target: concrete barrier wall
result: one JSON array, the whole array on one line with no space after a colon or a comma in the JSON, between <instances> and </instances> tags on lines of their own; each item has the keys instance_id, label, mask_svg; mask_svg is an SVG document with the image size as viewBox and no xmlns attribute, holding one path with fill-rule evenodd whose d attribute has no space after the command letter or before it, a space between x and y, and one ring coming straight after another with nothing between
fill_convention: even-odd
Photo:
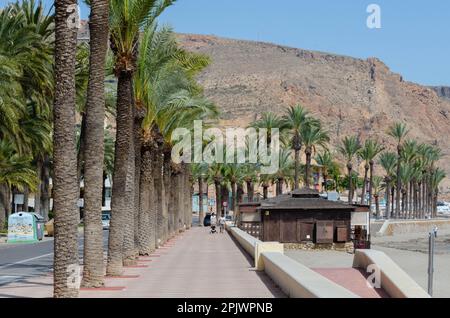
<instances>
[{"instance_id":1,"label":"concrete barrier wall","mask_svg":"<svg viewBox=\"0 0 450 318\"><path fill-rule=\"evenodd\" d=\"M290 297L295 298L359 298L357 296L346 289L299 263L284 255L283 248L283 244L276 242L263 242L257 239L236 227L228 223L226 227L229 232L244 249L248 253L250 254L255 261L255 267L259 270L264 270L269 277Z\"/></svg>"},{"instance_id":2,"label":"concrete barrier wall","mask_svg":"<svg viewBox=\"0 0 450 318\"><path fill-rule=\"evenodd\" d=\"M370 264L375 264L380 271L381 275L381 287L393 298L430 298L430 296L407 274L390 258L383 252L375 250L356 250L352 267L366 269Z\"/></svg>"},{"instance_id":3,"label":"concrete barrier wall","mask_svg":"<svg viewBox=\"0 0 450 318\"><path fill-rule=\"evenodd\" d=\"M271 278L283 291L288 296L292 298L359 298L359 297L341 286L329 280L323 276L315 272L303 265L280 253L274 252L262 252L262 258L264 263L265 271Z\"/></svg>"},{"instance_id":4,"label":"concrete barrier wall","mask_svg":"<svg viewBox=\"0 0 450 318\"><path fill-rule=\"evenodd\" d=\"M426 233L430 232L433 227L436 226L441 230L450 230L450 219L441 220L414 220L396 221L390 220L385 222L378 232L376 232L376 236L392 236L410 233Z\"/></svg>"},{"instance_id":5,"label":"concrete barrier wall","mask_svg":"<svg viewBox=\"0 0 450 318\"><path fill-rule=\"evenodd\" d=\"M252 236L236 227L233 227L228 225L227 228L231 234L239 243L246 251L248 253L251 255L254 260L255 258L256 243L262 243L261 241Z\"/></svg>"}]
</instances>

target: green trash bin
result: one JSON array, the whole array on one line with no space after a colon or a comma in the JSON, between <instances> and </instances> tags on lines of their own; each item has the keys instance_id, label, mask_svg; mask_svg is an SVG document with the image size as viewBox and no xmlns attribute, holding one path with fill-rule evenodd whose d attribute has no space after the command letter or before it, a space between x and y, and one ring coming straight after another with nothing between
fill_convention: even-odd
<instances>
[{"instance_id":1,"label":"green trash bin","mask_svg":"<svg viewBox=\"0 0 450 318\"><path fill-rule=\"evenodd\" d=\"M45 226L45 222L44 218L41 215L34 213L31 214L34 216L36 225L36 236L39 241L40 241L43 239L44 235Z\"/></svg>"},{"instance_id":2,"label":"green trash bin","mask_svg":"<svg viewBox=\"0 0 450 318\"><path fill-rule=\"evenodd\" d=\"M44 229L43 218L39 215L32 213L23 212L19 212L10 215L8 219L8 232L7 243L33 243L37 242L43 238Z\"/></svg>"}]
</instances>

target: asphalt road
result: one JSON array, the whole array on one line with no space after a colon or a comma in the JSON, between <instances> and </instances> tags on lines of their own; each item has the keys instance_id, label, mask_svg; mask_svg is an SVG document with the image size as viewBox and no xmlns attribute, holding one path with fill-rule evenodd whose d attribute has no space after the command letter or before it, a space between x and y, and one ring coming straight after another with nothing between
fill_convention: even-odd
<instances>
[{"instance_id":1,"label":"asphalt road","mask_svg":"<svg viewBox=\"0 0 450 318\"><path fill-rule=\"evenodd\" d=\"M0 244L0 288L12 282L25 281L30 277L46 275L52 271L53 265L53 238L45 238L44 241L32 244L15 244L11 245L5 244ZM82 260L83 252L83 235L80 233L79 244L79 254L80 260ZM104 248L106 251L108 239L108 231L104 231L103 240L104 244Z\"/></svg>"}]
</instances>

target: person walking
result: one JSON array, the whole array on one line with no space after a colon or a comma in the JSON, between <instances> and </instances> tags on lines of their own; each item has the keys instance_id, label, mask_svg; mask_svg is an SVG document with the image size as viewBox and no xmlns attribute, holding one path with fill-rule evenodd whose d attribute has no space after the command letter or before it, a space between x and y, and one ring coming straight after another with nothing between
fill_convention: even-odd
<instances>
[{"instance_id":1,"label":"person walking","mask_svg":"<svg viewBox=\"0 0 450 318\"><path fill-rule=\"evenodd\" d=\"M220 234L221 233L225 232L224 231L225 225L225 220L226 220L224 216L221 216L219 219Z\"/></svg>"}]
</instances>

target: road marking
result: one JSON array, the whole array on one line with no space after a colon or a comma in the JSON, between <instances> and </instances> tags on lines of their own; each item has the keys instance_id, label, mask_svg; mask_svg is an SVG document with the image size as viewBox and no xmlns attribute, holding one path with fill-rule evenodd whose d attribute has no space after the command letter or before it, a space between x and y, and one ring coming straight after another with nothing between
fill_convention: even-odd
<instances>
[{"instance_id":1,"label":"road marking","mask_svg":"<svg viewBox=\"0 0 450 318\"><path fill-rule=\"evenodd\" d=\"M0 265L0 270L2 269L16 265L25 263L38 259L53 255L55 253L49 253L47 254L46 254L32 258L27 259L17 262L14 263L1 266Z\"/></svg>"}]
</instances>

